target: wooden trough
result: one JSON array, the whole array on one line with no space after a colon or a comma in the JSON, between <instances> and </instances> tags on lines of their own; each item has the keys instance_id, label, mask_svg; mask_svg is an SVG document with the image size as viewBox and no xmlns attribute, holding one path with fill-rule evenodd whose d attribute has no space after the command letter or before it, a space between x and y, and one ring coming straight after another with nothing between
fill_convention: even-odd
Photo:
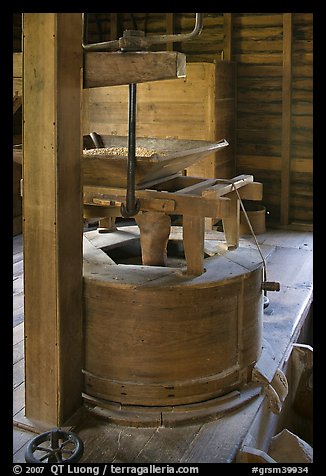
<instances>
[{"instance_id":1,"label":"wooden trough","mask_svg":"<svg viewBox=\"0 0 326 476\"><path fill-rule=\"evenodd\" d=\"M143 188L153 181L163 177L166 178L174 175L213 152L228 146L228 142L224 139L217 142L213 142L197 140L162 139L154 138L137 138L136 145L141 148L155 151L151 157L141 156L137 156L136 177L135 181L137 188ZM127 173L127 151L125 155L105 154L101 154L98 148L99 153L90 155L84 151L82 158L84 185L102 185L116 187L126 187ZM111 136L103 135L101 137L104 147L118 148L127 147L127 137L123 136ZM89 148L95 147L89 141L85 141Z\"/></svg>"}]
</instances>

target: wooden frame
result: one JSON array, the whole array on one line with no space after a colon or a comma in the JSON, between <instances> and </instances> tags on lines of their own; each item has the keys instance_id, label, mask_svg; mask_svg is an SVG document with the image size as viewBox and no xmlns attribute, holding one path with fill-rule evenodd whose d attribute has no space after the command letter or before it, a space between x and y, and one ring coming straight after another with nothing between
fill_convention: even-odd
<instances>
[{"instance_id":1,"label":"wooden frame","mask_svg":"<svg viewBox=\"0 0 326 476\"><path fill-rule=\"evenodd\" d=\"M239 243L240 207L239 196L241 199L262 200L262 184L253 181L253 175L241 175L232 179L231 181L215 179L203 179L180 175L164 182L160 179L157 186L153 185L151 189L136 190L135 195L140 200L140 211L165 213L171 215L183 215L183 239L187 264L187 275L201 275L204 271L204 249L205 217L222 218L228 248L237 248ZM90 208L96 207L93 216L116 216L117 208L112 205L114 201L119 204L125 200L126 192L125 188L115 188L103 186L84 185L84 216L90 216Z\"/></svg>"},{"instance_id":2,"label":"wooden frame","mask_svg":"<svg viewBox=\"0 0 326 476\"><path fill-rule=\"evenodd\" d=\"M82 406L82 223L80 154L82 149L80 116L81 102L82 32L81 13L26 13L23 18L24 44L23 72L24 84L23 108L24 112L23 151L23 166L24 198L23 202L24 238L25 339L26 418L52 427L62 425Z\"/></svg>"}]
</instances>

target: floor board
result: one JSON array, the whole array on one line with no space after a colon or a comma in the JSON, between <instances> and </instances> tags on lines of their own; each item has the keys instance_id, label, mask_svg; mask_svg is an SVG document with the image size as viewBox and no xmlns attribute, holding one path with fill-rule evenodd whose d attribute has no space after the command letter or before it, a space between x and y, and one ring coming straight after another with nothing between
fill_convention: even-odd
<instances>
[{"instance_id":1,"label":"floor board","mask_svg":"<svg viewBox=\"0 0 326 476\"><path fill-rule=\"evenodd\" d=\"M26 447L29 442L33 436L36 436L30 432L15 428L13 430L13 446L14 450L13 455L13 463L24 463L25 461L25 453Z\"/></svg>"}]
</instances>

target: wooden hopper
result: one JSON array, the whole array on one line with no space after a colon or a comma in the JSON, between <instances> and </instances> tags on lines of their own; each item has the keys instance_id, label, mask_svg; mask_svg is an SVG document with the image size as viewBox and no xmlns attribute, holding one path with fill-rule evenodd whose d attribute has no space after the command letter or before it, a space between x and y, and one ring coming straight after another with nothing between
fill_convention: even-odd
<instances>
[{"instance_id":1,"label":"wooden hopper","mask_svg":"<svg viewBox=\"0 0 326 476\"><path fill-rule=\"evenodd\" d=\"M137 156L136 173L135 183L137 188L143 188L152 181L170 177L174 175L208 155L229 145L225 138L217 142L211 142L199 140L162 139L154 138L137 138L136 146L153 152L152 156ZM84 152L82 157L83 169L83 180L84 185L98 185L114 187L126 187L127 179L127 150L124 155L106 154L101 153L99 148L99 153L90 155ZM104 146L118 148L127 147L127 137L123 136L105 136L101 136Z\"/></svg>"}]
</instances>

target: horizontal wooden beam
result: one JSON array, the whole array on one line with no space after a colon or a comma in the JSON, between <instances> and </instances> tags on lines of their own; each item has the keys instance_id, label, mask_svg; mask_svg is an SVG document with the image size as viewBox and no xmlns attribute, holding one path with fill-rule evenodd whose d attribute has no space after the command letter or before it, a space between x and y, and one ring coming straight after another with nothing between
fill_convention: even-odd
<instances>
[{"instance_id":1,"label":"horizontal wooden beam","mask_svg":"<svg viewBox=\"0 0 326 476\"><path fill-rule=\"evenodd\" d=\"M140 201L140 206L142 211L154 211L163 212L174 215L187 215L203 217L228 217L230 212L230 199L224 197L210 198L206 198L198 196L183 195L175 193L164 192L160 192L152 190L137 190L135 194ZM124 202L126 197L126 190L121 188L114 188L102 186L84 186L84 204L91 204L94 198L99 198Z\"/></svg>"},{"instance_id":2,"label":"horizontal wooden beam","mask_svg":"<svg viewBox=\"0 0 326 476\"><path fill-rule=\"evenodd\" d=\"M181 53L172 51L150 52L88 52L85 54L84 75L84 88L89 88L110 86L161 80L181 78L186 77L186 56Z\"/></svg>"},{"instance_id":3,"label":"horizontal wooden beam","mask_svg":"<svg viewBox=\"0 0 326 476\"><path fill-rule=\"evenodd\" d=\"M219 197L242 187L248 184L253 182L253 175L240 175L233 178L231 184L229 180L219 179L216 180L221 182L213 185L202 192L202 196L208 198L212 198Z\"/></svg>"},{"instance_id":4,"label":"horizontal wooden beam","mask_svg":"<svg viewBox=\"0 0 326 476\"><path fill-rule=\"evenodd\" d=\"M216 183L217 181L218 180L214 178L210 178L206 180L201 180L194 184L188 186L177 191L176 193L181 194L199 194L204 190L205 190Z\"/></svg>"}]
</instances>

